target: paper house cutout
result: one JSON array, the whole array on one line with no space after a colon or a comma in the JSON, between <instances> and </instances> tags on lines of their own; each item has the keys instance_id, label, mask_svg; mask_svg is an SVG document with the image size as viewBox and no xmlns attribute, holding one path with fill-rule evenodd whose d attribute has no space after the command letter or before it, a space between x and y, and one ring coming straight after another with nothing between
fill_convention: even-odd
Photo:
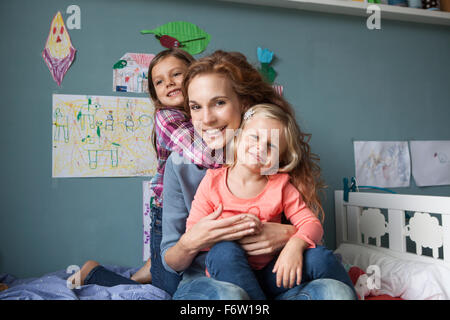
<instances>
[{"instance_id":1,"label":"paper house cutout","mask_svg":"<svg viewBox=\"0 0 450 320\"><path fill-rule=\"evenodd\" d=\"M151 61L155 55L151 54L137 53L127 53L120 58L120 60L113 66L113 91L120 92L148 93L148 68Z\"/></svg>"}]
</instances>

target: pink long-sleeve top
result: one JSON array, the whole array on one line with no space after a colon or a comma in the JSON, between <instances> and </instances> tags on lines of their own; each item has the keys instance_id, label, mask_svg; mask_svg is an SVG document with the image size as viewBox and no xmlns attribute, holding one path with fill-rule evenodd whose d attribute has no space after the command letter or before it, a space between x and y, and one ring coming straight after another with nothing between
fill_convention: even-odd
<instances>
[{"instance_id":1,"label":"pink long-sleeve top","mask_svg":"<svg viewBox=\"0 0 450 320\"><path fill-rule=\"evenodd\" d=\"M248 199L239 198L232 194L227 185L227 179L228 167L217 169L208 169L205 176L202 180L198 188L192 204L189 216L186 223L186 231L194 225L202 218L212 213L221 202L223 206L223 210L220 219L243 213L248 213L256 215L263 222L276 222L281 223L281 216L283 211L285 215L298 230L293 236L301 238L309 244L309 248L313 248L321 241L323 234L323 229L319 220L313 212L306 206L299 192L289 181L290 177L285 173L280 173L268 176L268 181L264 189L256 197ZM273 255L259 255L257 256L249 256L249 262L253 269L261 269L273 259Z\"/></svg>"}]
</instances>

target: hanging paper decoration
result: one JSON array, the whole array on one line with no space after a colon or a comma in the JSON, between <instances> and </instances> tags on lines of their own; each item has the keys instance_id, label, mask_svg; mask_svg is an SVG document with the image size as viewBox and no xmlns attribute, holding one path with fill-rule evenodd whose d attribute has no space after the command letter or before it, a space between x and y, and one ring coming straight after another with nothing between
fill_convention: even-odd
<instances>
[{"instance_id":1,"label":"hanging paper decoration","mask_svg":"<svg viewBox=\"0 0 450 320\"><path fill-rule=\"evenodd\" d=\"M277 75L275 71L270 65L271 61L272 63L274 53L272 51L258 47L257 49L257 53L258 59L261 65L260 72L263 76L269 83L273 84L274 81L276 76Z\"/></svg>"},{"instance_id":2,"label":"hanging paper decoration","mask_svg":"<svg viewBox=\"0 0 450 320\"><path fill-rule=\"evenodd\" d=\"M281 96L283 95L283 91L284 89L282 85L274 84L272 84L273 89Z\"/></svg>"},{"instance_id":3,"label":"hanging paper decoration","mask_svg":"<svg viewBox=\"0 0 450 320\"><path fill-rule=\"evenodd\" d=\"M168 48L177 47L177 48L181 46L180 42L176 39L172 37L167 35L162 35L164 36L159 37L160 44L164 47ZM156 36L157 38L158 40L158 36Z\"/></svg>"},{"instance_id":4,"label":"hanging paper decoration","mask_svg":"<svg viewBox=\"0 0 450 320\"><path fill-rule=\"evenodd\" d=\"M45 47L42 53L42 55L50 71L55 82L60 86L65 74L75 58L76 49L72 45L69 34L66 28L60 12L58 12L53 19L51 25L50 30Z\"/></svg>"},{"instance_id":5,"label":"hanging paper decoration","mask_svg":"<svg viewBox=\"0 0 450 320\"><path fill-rule=\"evenodd\" d=\"M178 47L188 52L193 55L200 53L205 50L210 41L210 35L192 23L181 21L177 21L175 22L170 22L152 30L142 30L140 34L154 34L157 39L159 40L161 45L167 48Z\"/></svg>"},{"instance_id":6,"label":"hanging paper decoration","mask_svg":"<svg viewBox=\"0 0 450 320\"><path fill-rule=\"evenodd\" d=\"M275 84L274 81L277 75L276 71L270 65L273 59L274 54L272 51L258 47L257 50L258 61L260 62L261 66L260 70L259 71L265 80L270 83L276 92L281 96L282 96L283 92L283 86L278 84Z\"/></svg>"},{"instance_id":7,"label":"hanging paper decoration","mask_svg":"<svg viewBox=\"0 0 450 320\"><path fill-rule=\"evenodd\" d=\"M121 92L125 92L148 93L148 70L150 62L154 58L155 54L137 53L125 53L113 66L113 91Z\"/></svg>"}]
</instances>

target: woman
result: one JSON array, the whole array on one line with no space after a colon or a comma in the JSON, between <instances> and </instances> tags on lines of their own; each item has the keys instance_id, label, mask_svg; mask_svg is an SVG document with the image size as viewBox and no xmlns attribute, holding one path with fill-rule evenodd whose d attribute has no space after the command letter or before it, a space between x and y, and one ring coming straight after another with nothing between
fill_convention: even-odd
<instances>
[{"instance_id":1,"label":"woman","mask_svg":"<svg viewBox=\"0 0 450 320\"><path fill-rule=\"evenodd\" d=\"M162 261L166 269L176 274L182 274L182 280L172 299L248 299L247 294L240 288L229 283L218 281L204 275L206 253L201 251L223 240L238 240L249 256L280 251L297 229L290 225L266 223L259 227L252 214L242 214L219 220L215 220L221 213L221 207L198 223L185 233L186 222L196 190L206 171L205 169L184 161L173 153L166 163L163 197L166 201L163 209L161 255ZM242 115L250 106L260 103L272 103L293 115L293 111L287 102L273 90L269 84L265 83L256 69L251 66L242 54L217 51L210 56L201 59L189 66L183 85L186 112L191 115L196 133L202 136L209 148L214 150L218 162L225 160L227 145L233 137L232 132L239 128ZM299 285L276 297L276 299L355 299L353 289L340 281L329 279L321 279ZM307 190L300 189L309 206L315 209L321 209L317 194L320 187L320 170L312 156L310 162L301 161L298 170L310 170L315 178ZM303 142L309 137L304 135L298 138ZM310 152L308 148L304 148L303 152Z\"/></svg>"}]
</instances>

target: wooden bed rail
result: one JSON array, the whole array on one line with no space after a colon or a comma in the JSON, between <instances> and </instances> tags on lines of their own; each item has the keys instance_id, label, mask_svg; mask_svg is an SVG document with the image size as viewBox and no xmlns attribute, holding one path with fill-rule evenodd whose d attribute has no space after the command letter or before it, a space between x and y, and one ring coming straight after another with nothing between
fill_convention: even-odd
<instances>
[{"instance_id":1,"label":"wooden bed rail","mask_svg":"<svg viewBox=\"0 0 450 320\"><path fill-rule=\"evenodd\" d=\"M429 262L434 261L450 264L450 197L428 196L397 194L371 193L361 192L349 192L349 202L343 200L344 194L342 190L335 190L336 242L338 246L344 242L375 247L394 256L410 259L416 259ZM407 236L416 246L416 254L407 251ZM381 247L381 238L388 233L388 246ZM423 248L431 248L431 256L423 256ZM369 239L375 239L375 245L369 245ZM438 253L442 249L442 254Z\"/></svg>"}]
</instances>

